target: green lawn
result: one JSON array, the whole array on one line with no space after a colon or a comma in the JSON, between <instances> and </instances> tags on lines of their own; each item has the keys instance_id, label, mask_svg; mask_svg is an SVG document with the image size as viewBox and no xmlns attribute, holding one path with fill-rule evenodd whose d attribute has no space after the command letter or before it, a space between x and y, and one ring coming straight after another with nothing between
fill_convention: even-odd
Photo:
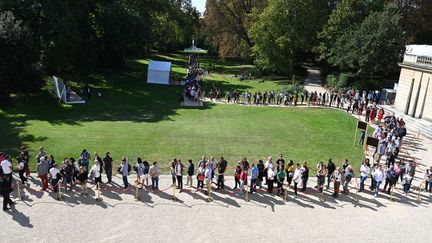
<instances>
[{"instance_id":1,"label":"green lawn","mask_svg":"<svg viewBox=\"0 0 432 243\"><path fill-rule=\"evenodd\" d=\"M135 161L137 155L150 161L158 161L162 164L167 164L171 158L176 157L186 160L190 158L196 161L203 155L224 156L232 165L243 157L256 161L271 155L275 157L280 153L284 153L285 158L300 161L307 161L314 166L320 160L327 161L330 157L339 164L345 157L358 165L362 158L362 149L358 146L352 146L354 128L356 120L342 111L312 108L244 107L240 106L207 104L201 108L184 108L179 106L178 98L181 93L181 87L145 84L148 60L131 60L127 70L117 73L92 75L79 80L88 80L96 92L101 92L103 97L94 97L84 105L69 105L59 104L48 91L51 87L47 85L38 95L20 97L13 106L0 109L0 134L2 138L0 150L16 156L18 147L23 144L29 147L33 158L39 146L44 146L49 154L53 154L57 160L70 156L77 157L83 148L103 154L109 150L117 161L124 155ZM175 72L185 72L185 61L177 56L169 58L179 58L173 66ZM228 67L226 73L213 76L220 82L225 82L231 87L241 86L231 80L222 80L219 75L231 75ZM261 88L257 82L249 85L255 89ZM77 81L77 78L69 77L69 80ZM280 85L274 82L274 88Z\"/></svg>"}]
</instances>

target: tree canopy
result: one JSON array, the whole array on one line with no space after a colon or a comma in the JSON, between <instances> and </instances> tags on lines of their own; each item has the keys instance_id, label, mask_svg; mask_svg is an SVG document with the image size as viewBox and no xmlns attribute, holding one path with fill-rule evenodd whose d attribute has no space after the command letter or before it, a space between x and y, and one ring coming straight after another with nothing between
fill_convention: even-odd
<instances>
[{"instance_id":1,"label":"tree canopy","mask_svg":"<svg viewBox=\"0 0 432 243\"><path fill-rule=\"evenodd\" d=\"M0 61L0 87L37 87L41 84L40 77L45 73L77 72L82 74L89 73L98 68L116 68L124 66L127 55L146 53L152 48L165 51L181 49L190 43L191 36L199 32L199 13L191 4L190 0L67 0L60 1L53 0L0 0L0 25L2 29L0 36L2 47ZM3 97L7 97L9 92L14 92L20 89L3 89ZM13 74L15 67L26 67L26 72L17 72ZM27 78L28 73L38 73L31 79ZM40 79L32 83L32 79Z\"/></svg>"},{"instance_id":2,"label":"tree canopy","mask_svg":"<svg viewBox=\"0 0 432 243\"><path fill-rule=\"evenodd\" d=\"M319 29L319 25L316 25L318 15L314 12L312 0L305 0L300 2L293 0L275 0L270 2L261 14L257 18L250 31L250 34L254 42L253 51L256 57L257 62L261 67L277 72L288 74L292 74L293 68L293 63L298 62L302 59L302 54L304 50L310 50L316 37L316 33Z\"/></svg>"}]
</instances>

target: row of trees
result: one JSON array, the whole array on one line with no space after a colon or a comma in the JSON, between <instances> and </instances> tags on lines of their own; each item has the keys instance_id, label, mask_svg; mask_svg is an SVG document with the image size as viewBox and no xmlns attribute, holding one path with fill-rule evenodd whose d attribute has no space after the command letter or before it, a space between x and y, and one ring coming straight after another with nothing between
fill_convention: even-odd
<instances>
[{"instance_id":1,"label":"row of trees","mask_svg":"<svg viewBox=\"0 0 432 243\"><path fill-rule=\"evenodd\" d=\"M127 55L147 53L150 48L166 51L184 48L190 41L191 36L200 29L199 22L200 15L192 5L190 0L40 0L0 0L0 102L7 100L11 92L26 91L37 88L42 84L42 77L45 73L76 72L83 74L91 72L98 68L116 68L124 66Z\"/></svg>"},{"instance_id":2,"label":"row of trees","mask_svg":"<svg viewBox=\"0 0 432 243\"><path fill-rule=\"evenodd\" d=\"M306 57L314 56L322 65L343 71L355 72L360 78L381 77L397 71L397 64L404 50L404 43L432 44L432 22L430 18L432 14L432 1L427 0L272 0L208 0L203 29L210 42L217 47L220 56L253 56L260 68L289 75L293 73L293 65L302 63Z\"/></svg>"}]
</instances>

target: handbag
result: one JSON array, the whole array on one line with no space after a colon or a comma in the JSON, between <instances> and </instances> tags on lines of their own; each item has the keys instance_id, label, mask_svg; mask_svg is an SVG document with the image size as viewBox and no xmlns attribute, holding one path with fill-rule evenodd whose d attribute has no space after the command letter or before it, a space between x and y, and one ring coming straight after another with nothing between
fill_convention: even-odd
<instances>
[{"instance_id":1,"label":"handbag","mask_svg":"<svg viewBox=\"0 0 432 243\"><path fill-rule=\"evenodd\" d=\"M201 174L197 176L197 179L200 181L204 181L205 177L205 176Z\"/></svg>"}]
</instances>

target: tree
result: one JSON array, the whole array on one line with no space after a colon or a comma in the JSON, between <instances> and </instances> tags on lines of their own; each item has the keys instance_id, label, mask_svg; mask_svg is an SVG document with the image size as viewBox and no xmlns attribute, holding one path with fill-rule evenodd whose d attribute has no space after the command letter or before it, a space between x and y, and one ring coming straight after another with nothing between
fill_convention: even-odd
<instances>
[{"instance_id":1,"label":"tree","mask_svg":"<svg viewBox=\"0 0 432 243\"><path fill-rule=\"evenodd\" d=\"M406 33L407 40L409 43L428 44L432 44L432 22L429 17L432 16L432 1L428 0L387 0L387 2L393 3L397 4L402 15L401 23L402 27Z\"/></svg>"},{"instance_id":2,"label":"tree","mask_svg":"<svg viewBox=\"0 0 432 243\"><path fill-rule=\"evenodd\" d=\"M320 55L320 59L326 61L330 58L336 55L335 50L338 48L335 46L338 39L342 36L349 30L355 26L360 24L367 15L368 13L368 6L366 0L343 0L338 3L336 8L329 17L328 22L324 25L323 30L319 35L321 42L318 48Z\"/></svg>"},{"instance_id":3,"label":"tree","mask_svg":"<svg viewBox=\"0 0 432 243\"><path fill-rule=\"evenodd\" d=\"M199 20L200 14L192 5L190 0L174 0L170 1L162 0L158 0L157 8L154 9L152 15L153 15L154 23L152 27L153 46L159 50L170 51L181 49L189 45L192 37L198 35L200 21Z\"/></svg>"},{"instance_id":4,"label":"tree","mask_svg":"<svg viewBox=\"0 0 432 243\"><path fill-rule=\"evenodd\" d=\"M397 62L400 58L401 51L403 50L403 31L400 24L400 14L396 5L392 4L387 4L383 10L370 13L359 25L354 25L348 26L339 32L340 36L334 37L332 46L328 49L329 53L327 60L329 64L336 66L342 70L347 70L356 72L360 77L365 78L376 76L383 76L391 73L395 71L397 67Z\"/></svg>"},{"instance_id":5,"label":"tree","mask_svg":"<svg viewBox=\"0 0 432 243\"><path fill-rule=\"evenodd\" d=\"M301 62L304 51L310 50L318 32L320 27L317 23L318 15L313 10L313 0L305 0L301 1L289 0L275 0L270 2L261 14L259 14L258 19L253 25L250 32L251 37L255 44L253 48L257 63L264 69L291 75L293 72L293 64Z\"/></svg>"},{"instance_id":6,"label":"tree","mask_svg":"<svg viewBox=\"0 0 432 243\"><path fill-rule=\"evenodd\" d=\"M213 44L218 49L219 55L223 57L228 56L244 56L250 54L250 48L254 45L253 41L249 35L249 30L253 23L252 13L255 11L260 12L265 6L267 1L263 0L208 0L206 3L206 11L203 23L203 30L212 45Z\"/></svg>"},{"instance_id":7,"label":"tree","mask_svg":"<svg viewBox=\"0 0 432 243\"><path fill-rule=\"evenodd\" d=\"M23 24L21 20L16 19L13 13L9 11L0 12L0 103L4 103L8 102L11 93L17 91L30 91L39 88L42 83L40 64L40 54L37 47L37 42L27 26Z\"/></svg>"},{"instance_id":8,"label":"tree","mask_svg":"<svg viewBox=\"0 0 432 243\"><path fill-rule=\"evenodd\" d=\"M403 45L404 41L402 29L400 25L400 15L397 6L390 4L385 6L384 10L372 13L362 21L358 27L348 30L336 40L335 47L335 55L328 59L329 63L339 66L339 68L347 70L355 70L360 77L380 76L384 76L394 72L397 68L397 63L404 47Z\"/></svg>"}]
</instances>

